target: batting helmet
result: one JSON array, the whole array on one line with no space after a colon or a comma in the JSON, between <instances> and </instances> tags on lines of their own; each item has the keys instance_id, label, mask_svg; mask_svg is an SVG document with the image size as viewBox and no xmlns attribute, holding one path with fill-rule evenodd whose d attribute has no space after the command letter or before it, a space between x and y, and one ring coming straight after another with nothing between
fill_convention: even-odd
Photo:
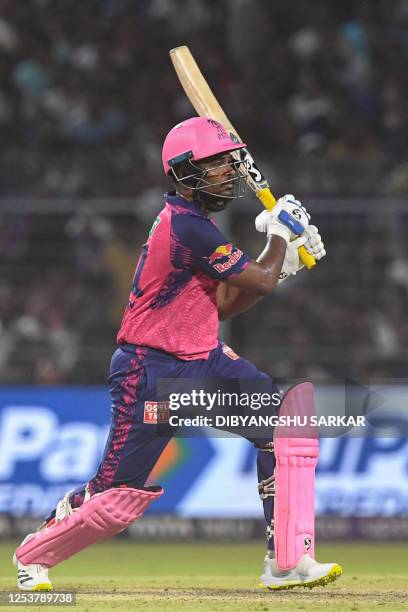
<instances>
[{"instance_id":1,"label":"batting helmet","mask_svg":"<svg viewBox=\"0 0 408 612\"><path fill-rule=\"evenodd\" d=\"M173 166L181 162L188 160L198 160L215 155L238 149L244 148L246 145L238 140L235 136L230 134L220 123L212 119L203 117L194 117L182 122L173 127L167 135L162 148L162 158L164 170L167 175Z\"/></svg>"}]
</instances>

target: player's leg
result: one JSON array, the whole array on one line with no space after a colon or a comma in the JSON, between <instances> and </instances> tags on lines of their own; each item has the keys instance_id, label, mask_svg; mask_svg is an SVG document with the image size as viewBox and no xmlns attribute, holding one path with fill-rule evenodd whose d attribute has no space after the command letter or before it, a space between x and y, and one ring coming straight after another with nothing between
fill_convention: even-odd
<instances>
[{"instance_id":1,"label":"player's leg","mask_svg":"<svg viewBox=\"0 0 408 612\"><path fill-rule=\"evenodd\" d=\"M264 393L273 394L279 394L279 390L268 375L258 370L254 364L238 355L224 343L220 343L216 350L210 356L207 376L219 379L243 379L251 381L250 388L254 393L260 390ZM247 437L257 447L257 463L258 489L263 508L266 526L267 550L273 554L274 548L273 527L274 505L274 482L275 456L273 450L273 429L261 432L262 437Z\"/></svg>"},{"instance_id":2,"label":"player's leg","mask_svg":"<svg viewBox=\"0 0 408 612\"><path fill-rule=\"evenodd\" d=\"M314 482L317 459L317 439L310 435L310 431L285 432L277 428L279 435L273 440L274 430L260 432L261 437L247 437L258 449L257 461L258 487L267 526L267 553L264 560L264 571L261 577L262 584L272 589L286 589L298 586L309 586L322 585L336 579L343 570L335 563L323 564L316 562L309 552L314 553ZM260 384L262 392L273 394L278 392L271 379L265 374L261 372L250 362L237 356L232 350L221 347L214 362L216 372L211 372L211 376L218 377L243 379L250 378L254 383L254 392L256 392L256 380ZM279 408L279 414L296 415L311 414L314 409L313 386L308 382L306 385L299 385L286 394ZM308 439L300 438L307 433L310 437ZM285 437L285 433L290 433L290 437Z\"/></svg>"},{"instance_id":3,"label":"player's leg","mask_svg":"<svg viewBox=\"0 0 408 612\"><path fill-rule=\"evenodd\" d=\"M112 423L103 458L96 474L86 485L66 495L49 517L49 521L37 533L28 535L16 551L14 562L18 568L18 587L23 590L47 590L53 587L48 578L48 568L53 566L100 539L114 535L141 516L150 503L161 495L162 487L145 487L146 479L170 438L163 435L157 436L157 425L144 423L144 398L150 393L142 354L129 354L119 349L115 354L111 364L110 389L112 401Z\"/></svg>"},{"instance_id":4,"label":"player's leg","mask_svg":"<svg viewBox=\"0 0 408 612\"><path fill-rule=\"evenodd\" d=\"M274 511L275 489L275 463L276 465L274 450L272 441L266 441L262 442L254 442L257 449L257 462L258 492L263 505L263 509L266 525L267 553L274 557L275 542L274 537Z\"/></svg>"},{"instance_id":5,"label":"player's leg","mask_svg":"<svg viewBox=\"0 0 408 612\"><path fill-rule=\"evenodd\" d=\"M274 516L274 529L275 555L267 554L264 563L264 571L261 577L262 585L274 590L288 589L299 586L309 587L322 586L337 579L342 573L341 567L334 563L318 563L314 558L315 521L314 506L315 476L318 454L318 430L310 424L302 427L294 425L276 427L274 434L274 451L276 462L274 483L275 493ZM302 383L291 388L285 395L280 407L280 416L291 417L300 416L309 420L315 414L314 403L314 389L312 383Z\"/></svg>"}]
</instances>

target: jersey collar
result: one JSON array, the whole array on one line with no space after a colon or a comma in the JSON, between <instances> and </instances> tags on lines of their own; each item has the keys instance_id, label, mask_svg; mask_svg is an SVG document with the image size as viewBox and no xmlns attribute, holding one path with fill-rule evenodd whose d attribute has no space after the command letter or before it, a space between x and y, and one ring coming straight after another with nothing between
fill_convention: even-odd
<instances>
[{"instance_id":1,"label":"jersey collar","mask_svg":"<svg viewBox=\"0 0 408 612\"><path fill-rule=\"evenodd\" d=\"M181 207L186 209L198 216L206 217L205 213L195 203L184 198L175 192L173 191L166 194L166 199L167 203L173 206Z\"/></svg>"}]
</instances>

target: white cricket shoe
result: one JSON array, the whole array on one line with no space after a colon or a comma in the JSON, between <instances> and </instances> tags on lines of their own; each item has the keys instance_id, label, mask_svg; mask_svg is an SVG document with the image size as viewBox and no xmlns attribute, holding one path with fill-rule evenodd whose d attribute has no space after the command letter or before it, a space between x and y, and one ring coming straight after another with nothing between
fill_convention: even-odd
<instances>
[{"instance_id":1,"label":"white cricket shoe","mask_svg":"<svg viewBox=\"0 0 408 612\"><path fill-rule=\"evenodd\" d=\"M18 560L15 554L13 556L13 563L17 568L17 587L23 591L49 591L53 588L48 576L48 567L41 564L33 564L25 565ZM22 544L29 540L34 534L28 534L22 543Z\"/></svg>"},{"instance_id":2,"label":"white cricket shoe","mask_svg":"<svg viewBox=\"0 0 408 612\"><path fill-rule=\"evenodd\" d=\"M329 583L335 581L342 573L342 567L335 563L319 563L312 558L308 554L304 554L295 568L288 570L281 570L277 567L276 560L270 558L267 554L264 561L264 571L261 577L261 586L266 587L272 590L286 590L298 587L305 587L312 588L316 586L324 586Z\"/></svg>"},{"instance_id":3,"label":"white cricket shoe","mask_svg":"<svg viewBox=\"0 0 408 612\"><path fill-rule=\"evenodd\" d=\"M53 589L52 584L48 577L48 567L41 564L33 564L25 565L20 562L14 553L13 558L13 563L18 569L17 583L18 589L25 591L48 591ZM73 492L71 489L58 503L56 509L55 518L46 523L45 522L40 526L39 530L50 525L57 523L74 512L70 502L70 496ZM20 546L24 544L32 538L35 534L31 533L25 537ZM89 488L87 484L85 492L85 501L90 498Z\"/></svg>"}]
</instances>

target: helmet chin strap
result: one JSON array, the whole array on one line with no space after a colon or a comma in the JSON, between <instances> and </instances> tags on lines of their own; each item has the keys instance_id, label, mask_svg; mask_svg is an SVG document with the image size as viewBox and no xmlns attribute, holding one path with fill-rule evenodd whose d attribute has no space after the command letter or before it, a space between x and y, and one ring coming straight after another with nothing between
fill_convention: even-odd
<instances>
[{"instance_id":1,"label":"helmet chin strap","mask_svg":"<svg viewBox=\"0 0 408 612\"><path fill-rule=\"evenodd\" d=\"M212 194L198 190L192 192L193 202L201 208L205 209L211 212L218 212L223 210L227 207L228 203L233 200L230 198L226 198L220 195Z\"/></svg>"}]
</instances>

